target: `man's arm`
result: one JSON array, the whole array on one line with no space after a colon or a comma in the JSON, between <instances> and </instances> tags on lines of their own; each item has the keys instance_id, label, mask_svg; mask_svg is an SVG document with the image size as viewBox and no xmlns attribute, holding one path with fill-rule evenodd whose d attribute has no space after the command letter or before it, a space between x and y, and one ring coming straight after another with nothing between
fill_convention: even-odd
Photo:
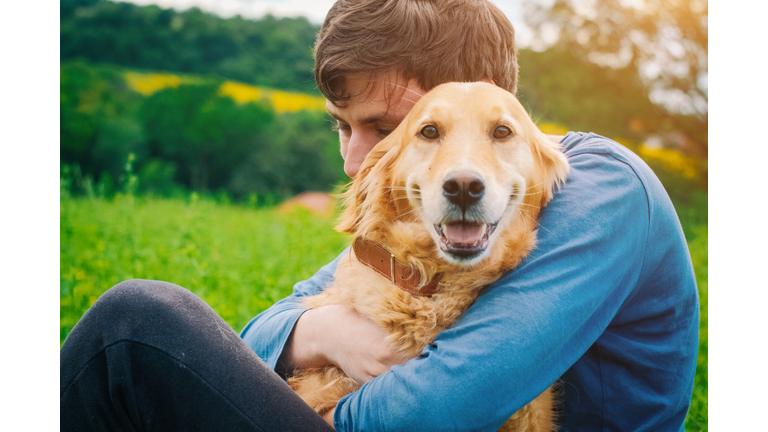
<instances>
[{"instance_id":1,"label":"man's arm","mask_svg":"<svg viewBox=\"0 0 768 432\"><path fill-rule=\"evenodd\" d=\"M643 262L649 225L649 205L642 183L627 166L608 155L571 156L572 172L567 183L541 215L538 247L521 266L492 285L451 329L443 331L419 357L380 376L340 401L334 415L334 426L340 430L495 430L513 413L549 387L588 350L601 335L637 284Z\"/></svg>"},{"instance_id":2,"label":"man's arm","mask_svg":"<svg viewBox=\"0 0 768 432\"><path fill-rule=\"evenodd\" d=\"M598 149L596 155L568 155L573 168L568 183L542 214L537 248L523 265L488 288L453 328L445 331L417 358L367 383L361 390L343 398L331 414L337 429L470 430L497 428L510 415L554 382L594 344L636 286L638 273L643 265L650 211L646 192L631 168ZM304 311L294 299L307 293L298 284L294 294L255 319L263 325L251 337L277 341L264 358L274 367L296 322ZM324 348L333 351L333 344L343 340L349 347L351 340L344 335L355 325L349 324L340 327ZM250 325L243 331L244 337L255 328ZM265 328L274 328L274 335L264 334ZM309 324L319 331L324 323ZM298 313L293 320L281 317ZM596 178L585 173L599 173Z\"/></svg>"},{"instance_id":3,"label":"man's arm","mask_svg":"<svg viewBox=\"0 0 768 432\"><path fill-rule=\"evenodd\" d=\"M300 304L304 297L318 294L332 281L336 266L339 260L348 255L346 250L339 257L321 269L310 279L296 284L293 293L253 319L241 332L241 337L267 365L282 376L293 369L320 367L330 364L340 367L346 374L360 383L364 383L387 371L395 364L403 364L408 360L392 345L385 340L386 332L353 310L342 306L329 306L308 310Z\"/></svg>"},{"instance_id":4,"label":"man's arm","mask_svg":"<svg viewBox=\"0 0 768 432\"><path fill-rule=\"evenodd\" d=\"M287 369L320 367L330 364L338 366L350 377L362 384L388 371L394 364L404 364L409 358L404 356L393 346L386 341L387 333L368 319L359 315L355 310L340 305L330 305L307 311L299 318L278 364L285 364Z\"/></svg>"},{"instance_id":5,"label":"man's arm","mask_svg":"<svg viewBox=\"0 0 768 432\"><path fill-rule=\"evenodd\" d=\"M300 317L308 310L301 305L302 298L320 293L332 280L338 261L348 254L346 249L334 260L320 269L312 278L296 284L291 295L279 301L250 321L241 332L240 336L269 367L279 372L284 371L288 365L284 364L279 365L279 361L295 326ZM288 360L283 356L283 361Z\"/></svg>"}]
</instances>

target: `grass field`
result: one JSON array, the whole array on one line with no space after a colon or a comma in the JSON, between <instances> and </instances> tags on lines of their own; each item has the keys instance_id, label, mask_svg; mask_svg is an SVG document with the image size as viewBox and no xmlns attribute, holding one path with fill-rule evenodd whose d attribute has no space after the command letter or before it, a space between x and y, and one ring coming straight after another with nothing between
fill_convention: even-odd
<instances>
[{"instance_id":1,"label":"grass field","mask_svg":"<svg viewBox=\"0 0 768 432\"><path fill-rule=\"evenodd\" d=\"M155 279L169 281L190 289L202 298L238 332L252 318L278 300L290 294L294 283L309 278L314 272L337 256L347 245L347 237L332 230L333 219L321 220L300 208L285 216L274 210L255 210L203 200L196 200L194 195L187 201L119 196L113 200L93 199L62 199L61 204L61 281L60 286L61 342L83 314L104 291L121 281L132 278Z\"/></svg>"},{"instance_id":2,"label":"grass field","mask_svg":"<svg viewBox=\"0 0 768 432\"><path fill-rule=\"evenodd\" d=\"M204 300L238 332L253 317L290 293L295 282L306 279L341 252L349 241L348 237L332 230L333 220L320 218L301 209L285 214L273 208L259 210L197 198L196 193L184 200L161 199L120 195L112 199L90 198L72 198L63 193L60 205L60 336L61 343L82 315L105 290L123 280L137 278L166 280L188 288ZM707 226L689 228L689 243L701 297L700 349L693 399L686 422L686 431L707 431Z\"/></svg>"}]
</instances>

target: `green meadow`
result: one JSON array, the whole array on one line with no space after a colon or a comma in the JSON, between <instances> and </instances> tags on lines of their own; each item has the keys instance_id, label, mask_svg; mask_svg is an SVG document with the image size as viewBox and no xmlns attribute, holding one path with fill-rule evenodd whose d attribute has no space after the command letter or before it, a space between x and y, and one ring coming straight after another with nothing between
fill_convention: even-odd
<instances>
[{"instance_id":1,"label":"green meadow","mask_svg":"<svg viewBox=\"0 0 768 432\"><path fill-rule=\"evenodd\" d=\"M203 299L236 331L240 331L249 320L278 300L290 294L294 283L305 279L340 253L349 242L348 236L333 231L334 219L320 217L300 207L286 213L274 207L256 208L198 196L195 192L184 198L158 198L118 194L111 198L73 197L64 191L60 203L60 338L61 344L80 318L104 291L123 280L137 278L166 280L188 288ZM707 226L703 225L686 229L701 297L700 351L693 399L686 423L686 430L707 430Z\"/></svg>"},{"instance_id":2,"label":"green meadow","mask_svg":"<svg viewBox=\"0 0 768 432\"><path fill-rule=\"evenodd\" d=\"M112 199L90 198L63 198L60 205L61 258L60 287L60 327L62 343L73 326L101 294L120 281L133 278L166 280L188 288L203 299L238 332L249 320L278 300L290 294L294 283L311 277L314 272L337 256L348 244L347 236L332 230L333 220L320 218L301 207L285 215L274 208L254 209L202 199L193 193L188 199L163 199L119 194Z\"/></svg>"}]
</instances>

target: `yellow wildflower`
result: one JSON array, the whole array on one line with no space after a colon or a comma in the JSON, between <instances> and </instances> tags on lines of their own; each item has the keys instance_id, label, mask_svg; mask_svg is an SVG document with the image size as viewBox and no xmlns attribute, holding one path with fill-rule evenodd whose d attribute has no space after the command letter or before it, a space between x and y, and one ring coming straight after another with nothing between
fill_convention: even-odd
<instances>
[{"instance_id":1,"label":"yellow wildflower","mask_svg":"<svg viewBox=\"0 0 768 432\"><path fill-rule=\"evenodd\" d=\"M143 74L132 72L127 72L125 75L126 81L130 88L146 96L148 96L158 91L168 87L176 88L180 85L181 81L179 76L171 74Z\"/></svg>"},{"instance_id":2,"label":"yellow wildflower","mask_svg":"<svg viewBox=\"0 0 768 432\"><path fill-rule=\"evenodd\" d=\"M324 98L297 92L289 92L267 89L234 82L224 82L220 88L220 94L231 98L238 103L244 103L253 102L265 98L270 102L275 111L279 113L288 112L295 112L301 110L323 111L325 106L325 100Z\"/></svg>"},{"instance_id":3,"label":"yellow wildflower","mask_svg":"<svg viewBox=\"0 0 768 432\"><path fill-rule=\"evenodd\" d=\"M224 96L228 96L239 104L257 101L264 97L264 91L260 88L244 84L232 82L229 81L222 84L219 90L219 93Z\"/></svg>"},{"instance_id":4,"label":"yellow wildflower","mask_svg":"<svg viewBox=\"0 0 768 432\"><path fill-rule=\"evenodd\" d=\"M639 155L646 160L656 160L662 163L666 171L677 172L688 178L694 178L697 173L697 162L694 158L687 156L676 150L659 147L654 147L643 144L639 148Z\"/></svg>"},{"instance_id":5,"label":"yellow wildflower","mask_svg":"<svg viewBox=\"0 0 768 432\"><path fill-rule=\"evenodd\" d=\"M536 126L545 134L552 135L556 135L560 136L565 135L569 132L569 129L561 125L553 123L541 123Z\"/></svg>"}]
</instances>

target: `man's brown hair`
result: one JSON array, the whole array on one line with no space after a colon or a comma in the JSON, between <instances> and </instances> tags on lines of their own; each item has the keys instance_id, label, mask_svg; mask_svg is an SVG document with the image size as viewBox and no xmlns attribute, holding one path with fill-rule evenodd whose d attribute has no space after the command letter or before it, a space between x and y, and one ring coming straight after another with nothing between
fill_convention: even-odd
<instances>
[{"instance_id":1,"label":"man's brown hair","mask_svg":"<svg viewBox=\"0 0 768 432\"><path fill-rule=\"evenodd\" d=\"M331 8L318 35L315 47L315 78L321 92L334 104L350 97L346 90L346 78L353 76L367 76L369 85L384 74L397 73L407 80L414 79L426 91L446 82L470 82L492 79L496 85L516 94L518 68L513 27L505 15L488 0L338 0Z\"/></svg>"}]
</instances>

